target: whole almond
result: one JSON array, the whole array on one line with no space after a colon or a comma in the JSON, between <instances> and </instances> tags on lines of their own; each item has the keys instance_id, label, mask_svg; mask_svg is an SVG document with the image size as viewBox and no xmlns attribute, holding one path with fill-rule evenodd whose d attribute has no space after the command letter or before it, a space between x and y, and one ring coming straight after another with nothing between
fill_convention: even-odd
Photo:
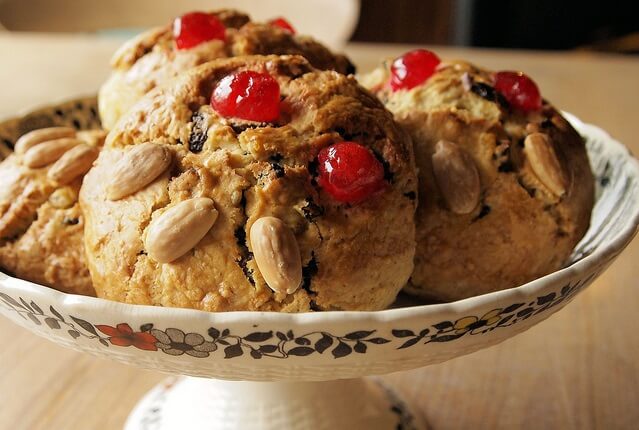
<instances>
[{"instance_id":1,"label":"whole almond","mask_svg":"<svg viewBox=\"0 0 639 430\"><path fill-rule=\"evenodd\" d=\"M168 168L171 162L171 153L166 147L148 142L134 147L125 154L123 158L118 161L113 171L113 178L107 186L107 197L111 200L118 200L127 196L133 194L150 184Z\"/></svg>"},{"instance_id":2,"label":"whole almond","mask_svg":"<svg viewBox=\"0 0 639 430\"><path fill-rule=\"evenodd\" d=\"M41 143L48 141L64 138L71 138L76 136L76 129L69 127L53 127L49 128L45 128L31 131L25 134L18 139L14 147L15 154L24 154L31 148Z\"/></svg>"},{"instance_id":3,"label":"whole almond","mask_svg":"<svg viewBox=\"0 0 639 430\"><path fill-rule=\"evenodd\" d=\"M213 201L209 198L200 197L183 201L168 209L152 221L148 229L145 241L146 251L150 257L160 263L169 263L179 258L196 246L213 226L217 218L218 214Z\"/></svg>"},{"instance_id":4,"label":"whole almond","mask_svg":"<svg viewBox=\"0 0 639 430\"><path fill-rule=\"evenodd\" d=\"M73 206L77 200L78 196L76 191L69 187L63 187L56 190L50 195L48 200L51 205L56 208L61 209L67 209Z\"/></svg>"},{"instance_id":5,"label":"whole almond","mask_svg":"<svg viewBox=\"0 0 639 430\"><path fill-rule=\"evenodd\" d=\"M539 180L554 194L561 197L566 191L568 185L568 181L549 138L546 134L540 133L532 133L525 138L523 152L532 170Z\"/></svg>"},{"instance_id":6,"label":"whole almond","mask_svg":"<svg viewBox=\"0 0 639 430\"><path fill-rule=\"evenodd\" d=\"M435 152L432 156L432 164L435 180L450 210L457 214L466 214L472 212L479 203L481 190L479 173L471 156L465 152L456 144L452 142L441 140L435 146Z\"/></svg>"},{"instance_id":7,"label":"whole almond","mask_svg":"<svg viewBox=\"0 0 639 430\"><path fill-rule=\"evenodd\" d=\"M66 184L72 181L79 176L85 174L91 167L99 153L98 148L90 146L86 144L81 144L68 151L59 159L55 163L49 170L47 176L60 184Z\"/></svg>"},{"instance_id":8,"label":"whole almond","mask_svg":"<svg viewBox=\"0 0 639 430\"><path fill-rule=\"evenodd\" d=\"M273 217L263 217L254 222L250 230L250 242L256 263L264 279L270 288L275 292L293 294L299 287L302 280L302 269L300 253L296 239L291 229L280 219Z\"/></svg>"},{"instance_id":9,"label":"whole almond","mask_svg":"<svg viewBox=\"0 0 639 430\"><path fill-rule=\"evenodd\" d=\"M68 151L83 142L74 138L62 138L41 143L29 149L24 155L23 161L25 165L31 168L40 168L53 163L61 157Z\"/></svg>"}]
</instances>

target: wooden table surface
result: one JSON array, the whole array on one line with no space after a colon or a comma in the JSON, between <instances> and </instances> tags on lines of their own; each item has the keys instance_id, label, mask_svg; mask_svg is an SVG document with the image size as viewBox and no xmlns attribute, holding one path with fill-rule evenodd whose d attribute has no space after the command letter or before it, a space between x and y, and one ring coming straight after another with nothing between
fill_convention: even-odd
<instances>
[{"instance_id":1,"label":"wooden table surface","mask_svg":"<svg viewBox=\"0 0 639 430\"><path fill-rule=\"evenodd\" d=\"M639 242L635 239L607 272L563 310L532 329L497 346L438 365L382 377L402 394L419 405L434 429L495 429L528 428L583 429L630 429L639 427ZM121 429L127 415L138 399L165 376L67 350L40 338L2 319L0 327L0 429ZM639 153L639 108L639 59L583 53L546 53L456 49L436 49L442 57L465 58L495 69L520 69L532 75L541 87L544 96L561 108L598 125ZM108 74L108 59L118 43L110 40L95 40L87 36L0 35L0 118L39 104L94 92ZM362 71L370 70L381 57L392 57L409 48L404 46L349 45L346 50Z\"/></svg>"}]
</instances>

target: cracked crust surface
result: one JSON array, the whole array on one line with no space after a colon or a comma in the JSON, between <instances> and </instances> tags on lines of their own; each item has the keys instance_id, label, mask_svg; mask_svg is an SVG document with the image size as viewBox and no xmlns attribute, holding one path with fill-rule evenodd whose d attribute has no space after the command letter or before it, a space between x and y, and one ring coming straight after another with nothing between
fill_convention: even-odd
<instances>
[{"instance_id":1,"label":"cracked crust surface","mask_svg":"<svg viewBox=\"0 0 639 430\"><path fill-rule=\"evenodd\" d=\"M85 261L83 234L84 222L77 199L83 178L76 179L67 185L61 186L46 176L51 165L36 169L25 166L22 155L12 154L0 164L0 247L0 267L18 277L68 293L96 296ZM91 145L101 145L102 141L96 137L99 133L88 132L82 134L82 140ZM62 206L54 201L52 195L56 193L65 193L67 204Z\"/></svg>"},{"instance_id":2,"label":"cracked crust surface","mask_svg":"<svg viewBox=\"0 0 639 430\"><path fill-rule=\"evenodd\" d=\"M211 311L254 310L296 312L314 310L371 310L387 308L405 283L413 268L416 177L410 140L376 98L359 86L354 79L332 71L318 71L299 56L257 56L216 60L185 73L168 85L154 90L133 107L108 136L107 146L86 178L80 199L86 218L85 238L88 260L98 296L122 302L201 309ZM320 149L343 140L353 140L370 148L385 163L390 184L383 192L354 207L335 202L316 185L316 157ZM169 264L160 264L146 255L144 240L149 223L175 204L192 197L212 198L219 215L213 227L190 252ZM219 116L208 104L214 84L229 73L242 70L266 71L278 81L282 95L281 116L275 124L253 123ZM253 258L249 236L252 223L263 216L279 217L294 233L302 256L303 284L294 294L275 293L267 286ZM172 152L173 166L146 188L119 201L107 201L105 188L112 164L134 145L149 141L166 146Z\"/></svg>"},{"instance_id":3,"label":"cracked crust surface","mask_svg":"<svg viewBox=\"0 0 639 430\"><path fill-rule=\"evenodd\" d=\"M225 41L215 40L203 43L190 49L176 50L171 26L167 25L146 31L123 45L115 54L112 60L113 73L99 91L99 109L103 127L107 129L113 128L118 119L142 96L165 81L176 76L183 71L219 58L249 55L287 54L302 55L316 68L335 71L346 74L354 72L354 67L345 56L334 54L321 44L308 36L294 35L280 28L264 23L251 22L247 15L233 10L212 11L227 27Z\"/></svg>"},{"instance_id":4,"label":"cracked crust surface","mask_svg":"<svg viewBox=\"0 0 639 430\"><path fill-rule=\"evenodd\" d=\"M461 61L442 62L435 74L425 83L410 90L391 92L386 84L389 78L388 64L361 78L362 83L377 94L399 123L409 131L415 144L416 165L419 171L419 206L416 217L417 229L417 247L414 271L407 289L411 293L441 300L455 300L516 286L559 269L566 261L574 247L587 230L593 204L594 184L583 140L558 111L545 101L541 111L527 114L513 112L493 89L491 73ZM460 215L449 211L433 174L432 157L438 140L452 141L473 158L479 173L481 185L481 200L471 213ZM570 184L562 196L555 195L538 178L525 158L524 143L526 136L535 131L548 135Z\"/></svg>"}]
</instances>

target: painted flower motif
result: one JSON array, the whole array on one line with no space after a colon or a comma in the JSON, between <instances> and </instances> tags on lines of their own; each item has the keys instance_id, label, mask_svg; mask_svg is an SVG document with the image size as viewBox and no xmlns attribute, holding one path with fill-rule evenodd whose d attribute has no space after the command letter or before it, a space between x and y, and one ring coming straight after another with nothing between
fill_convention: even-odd
<instances>
[{"instance_id":1,"label":"painted flower motif","mask_svg":"<svg viewBox=\"0 0 639 430\"><path fill-rule=\"evenodd\" d=\"M132 328L126 323L122 323L113 327L106 325L96 325L95 327L101 332L110 337L108 339L112 345L124 347L133 346L139 349L150 351L157 351L156 343L157 339L151 334L147 332L134 332Z\"/></svg>"},{"instance_id":2,"label":"painted flower motif","mask_svg":"<svg viewBox=\"0 0 639 430\"><path fill-rule=\"evenodd\" d=\"M186 354L193 357L200 358L207 358L209 354L217 349L217 345L211 341L206 341L202 335L195 333L190 333L186 334L181 330L173 328L169 328L164 331L153 329L150 332L157 340L156 346L161 349L164 353L175 356Z\"/></svg>"},{"instance_id":3,"label":"painted flower motif","mask_svg":"<svg viewBox=\"0 0 639 430\"><path fill-rule=\"evenodd\" d=\"M470 316L459 319L455 322L454 327L456 334L461 334L478 329L484 329L498 323L501 319L500 315L502 311L502 308L498 308L490 311L480 318L474 316Z\"/></svg>"}]
</instances>

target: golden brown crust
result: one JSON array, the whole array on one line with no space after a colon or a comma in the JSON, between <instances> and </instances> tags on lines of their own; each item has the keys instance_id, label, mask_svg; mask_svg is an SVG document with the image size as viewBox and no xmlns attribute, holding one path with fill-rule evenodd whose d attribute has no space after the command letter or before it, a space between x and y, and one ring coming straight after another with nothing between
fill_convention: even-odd
<instances>
[{"instance_id":1,"label":"golden brown crust","mask_svg":"<svg viewBox=\"0 0 639 430\"><path fill-rule=\"evenodd\" d=\"M64 292L87 295L95 295L85 260L82 234L84 225L77 198L82 180L80 177L65 185L61 185L50 179L47 175L53 164L38 169L26 167L23 162L24 155L13 154L0 163L0 176L2 183L0 189L0 267L18 277L48 286ZM78 133L78 138L91 145L101 145L103 135L98 131Z\"/></svg>"},{"instance_id":2,"label":"golden brown crust","mask_svg":"<svg viewBox=\"0 0 639 430\"><path fill-rule=\"evenodd\" d=\"M347 74L355 70L346 56L333 54L321 44L308 37L294 35L280 28L265 24L251 22L246 14L231 10L220 10L212 13L222 20L227 28L225 41L215 40L203 43L187 50L176 50L172 30L169 25L149 30L126 43L117 51L112 60L113 73L101 89L99 95L99 108L104 128L111 129L122 115L141 97L153 88L174 77L183 71L219 58L248 55L289 54L303 55L317 68L336 71Z\"/></svg>"},{"instance_id":3,"label":"golden brown crust","mask_svg":"<svg viewBox=\"0 0 639 430\"><path fill-rule=\"evenodd\" d=\"M390 304L412 270L416 178L410 140L374 97L358 86L354 79L331 71L317 71L299 56L259 56L218 60L184 73L170 84L152 91L125 116L111 133L95 168L87 175L80 199L87 222L85 237L90 268L99 296L124 302L195 308L212 311L244 310L305 311L313 309L382 309ZM343 140L354 140L372 149L384 161L391 184L383 192L354 207L337 203L315 185L315 160L319 149ZM169 264L158 264L145 254L144 240L148 224L178 202L195 197L207 197L213 200L219 216L212 229L193 250ZM278 80L283 98L283 111L278 124L258 124L219 116L208 104L214 84L229 73L241 70L266 71ZM303 286L292 294L274 293L265 283L251 254L249 234L254 220L271 215L283 220L294 233L300 249L304 276ZM164 145L172 152L173 168L138 193L118 201L107 201L104 183L114 162L134 145L149 141Z\"/></svg>"},{"instance_id":4,"label":"golden brown crust","mask_svg":"<svg viewBox=\"0 0 639 430\"><path fill-rule=\"evenodd\" d=\"M505 102L491 93L491 73L461 61L443 62L438 71L426 83L408 91L391 92L386 84L389 76L387 68L381 68L361 80L376 92L395 117L410 133L415 144L416 164L420 172L419 185L420 206L417 211L417 246L415 266L407 291L420 295L441 300L454 300L519 285L558 269L565 263L573 248L588 228L593 201L593 180L583 140L552 106L545 101L541 111L525 114L511 111ZM455 214L449 210L433 174L432 159L436 143L441 140L453 142L473 159L480 175L482 200L471 213ZM562 196L548 188L531 167L524 145L526 136L538 132L547 136L570 185ZM481 97L482 90L489 91L485 97Z\"/></svg>"},{"instance_id":5,"label":"golden brown crust","mask_svg":"<svg viewBox=\"0 0 639 430\"><path fill-rule=\"evenodd\" d=\"M19 238L8 242L0 247L0 265L17 277L54 288L64 292L91 296L95 295L88 270L85 264L83 241L83 221L78 203L67 209L55 208L51 203L46 202L37 209L37 218ZM78 193L79 181L71 187Z\"/></svg>"}]
</instances>

